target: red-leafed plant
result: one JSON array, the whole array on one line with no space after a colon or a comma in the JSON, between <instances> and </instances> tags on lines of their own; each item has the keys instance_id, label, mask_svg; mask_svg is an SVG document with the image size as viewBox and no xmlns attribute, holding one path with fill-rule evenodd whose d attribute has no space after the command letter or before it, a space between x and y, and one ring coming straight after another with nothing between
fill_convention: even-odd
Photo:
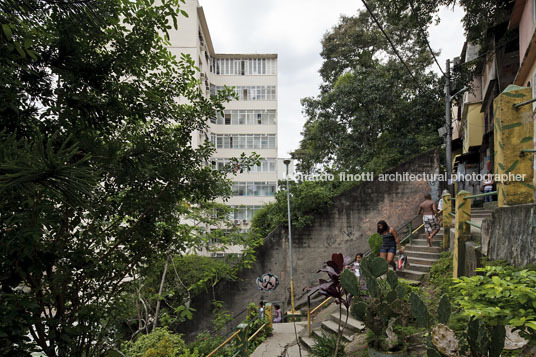
<instances>
[{"instance_id":1,"label":"red-leafed plant","mask_svg":"<svg viewBox=\"0 0 536 357\"><path fill-rule=\"evenodd\" d=\"M337 356L343 329L345 328L348 320L349 311L352 295L343 289L341 282L341 275L349 263L350 265L350 259L345 257L340 253L332 254L331 260L326 262L326 266L318 271L327 273L329 279L319 279L318 293L325 296L333 298L335 302L339 305L339 314L338 337L334 356ZM341 326L342 322L342 310L343 304L346 309L346 320L344 326Z\"/></svg>"}]
</instances>

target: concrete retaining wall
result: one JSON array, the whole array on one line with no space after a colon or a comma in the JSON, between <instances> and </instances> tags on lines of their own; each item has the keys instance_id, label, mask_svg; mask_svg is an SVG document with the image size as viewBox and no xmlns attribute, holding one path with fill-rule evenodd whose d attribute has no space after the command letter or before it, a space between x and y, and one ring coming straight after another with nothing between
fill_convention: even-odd
<instances>
[{"instance_id":1,"label":"concrete retaining wall","mask_svg":"<svg viewBox=\"0 0 536 357\"><path fill-rule=\"evenodd\" d=\"M506 260L511 264L518 267L532 263L536 263L536 204L524 204L508 207L499 207L493 213L491 219L485 219L483 223L482 238L482 248L483 254L487 255L490 260Z\"/></svg>"},{"instance_id":2,"label":"concrete retaining wall","mask_svg":"<svg viewBox=\"0 0 536 357\"><path fill-rule=\"evenodd\" d=\"M362 183L336 197L333 204L323 213L318 215L311 226L300 230L293 230L293 244L294 278L296 300L304 299L304 288L317 284L322 275L317 272L330 257L332 253L342 253L349 256L368 250L368 237L376 231L376 222L382 219L392 226L397 227L414 217L425 193L430 192L436 198L439 191L438 182L417 181L413 182L382 182L377 181ZM243 310L248 303L263 300L283 303L284 308L289 309L289 289L288 238L286 229L278 228L266 238L264 244L257 252L257 261L252 268L241 273L240 280L233 282L223 282L214 287L214 294L210 293L195 299L193 306L197 311L195 319L183 325L183 332L191 335L204 328L210 327L211 315L210 300L214 297L225 302L225 308L236 314ZM439 173L438 153L434 151L423 154L389 171L391 173L402 172L431 174ZM256 288L255 280L264 273L276 274L280 280L280 286L272 293L263 293ZM230 325L234 325L245 316L240 315Z\"/></svg>"}]
</instances>

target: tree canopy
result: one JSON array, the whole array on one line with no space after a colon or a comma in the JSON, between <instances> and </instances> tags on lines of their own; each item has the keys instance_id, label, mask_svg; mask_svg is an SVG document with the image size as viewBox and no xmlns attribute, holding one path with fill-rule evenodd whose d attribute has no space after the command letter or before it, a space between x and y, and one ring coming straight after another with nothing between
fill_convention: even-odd
<instances>
[{"instance_id":1,"label":"tree canopy","mask_svg":"<svg viewBox=\"0 0 536 357\"><path fill-rule=\"evenodd\" d=\"M292 154L299 162L300 169L307 172L313 171L319 165L328 170L367 171L382 171L418 153L437 145L440 141L436 130L441 125L443 114L441 86L438 77L429 69L433 59L415 19L411 13L398 9L396 18L388 11L394 11L386 2L374 1L371 6L411 71L411 76L397 58L388 42L372 20L369 13L363 10L353 17L342 17L339 23L326 34L322 41L322 56L324 60L320 71L323 81L319 96L302 99L303 110L307 118L300 147Z\"/></svg>"},{"instance_id":2,"label":"tree canopy","mask_svg":"<svg viewBox=\"0 0 536 357\"><path fill-rule=\"evenodd\" d=\"M201 92L193 60L187 56L176 58L167 49L167 33L177 26L179 16L186 16L179 0L155 1L110 0L79 2L25 0L1 2L0 63L0 307L0 355L26 356L32 351L41 351L50 356L99 356L116 344L116 326L125 294L140 268L194 244L182 219L190 206L230 195L230 186L225 172L213 170L208 163L214 149L208 142L198 147L191 146L193 133L203 133L208 121L230 96L230 91L222 91L216 96L207 99ZM255 158L236 159L243 168Z\"/></svg>"}]
</instances>

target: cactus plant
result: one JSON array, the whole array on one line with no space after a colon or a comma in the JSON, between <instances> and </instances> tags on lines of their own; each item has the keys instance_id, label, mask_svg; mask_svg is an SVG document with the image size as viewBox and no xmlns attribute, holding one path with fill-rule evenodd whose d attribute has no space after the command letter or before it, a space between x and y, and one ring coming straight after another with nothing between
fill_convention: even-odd
<instances>
[{"instance_id":1,"label":"cactus plant","mask_svg":"<svg viewBox=\"0 0 536 357\"><path fill-rule=\"evenodd\" d=\"M500 356L504 346L506 332L504 325L488 326L481 318L471 318L465 334L472 357L498 357ZM457 356L460 354L459 347L459 342L454 332L445 325L449 320L451 312L451 308L450 303L446 295L443 295L439 303L437 314L439 323L432 328L431 333L431 343L428 347L428 356ZM424 316L428 314L426 307L422 305L417 301L420 297L411 295L410 300L412 303L412 314L414 314L418 321L424 322Z\"/></svg>"},{"instance_id":2,"label":"cactus plant","mask_svg":"<svg viewBox=\"0 0 536 357\"><path fill-rule=\"evenodd\" d=\"M418 327L429 327L429 316L428 311L426 306L420 297L416 294L413 291L410 295L410 309L412 314L416 319Z\"/></svg>"},{"instance_id":3,"label":"cactus plant","mask_svg":"<svg viewBox=\"0 0 536 357\"><path fill-rule=\"evenodd\" d=\"M408 304L406 300L407 293L403 286L399 284L397 275L393 272L388 270L388 265L384 259L372 255L364 258L361 262L360 267L361 275L366 281L368 292L368 297L364 298L355 292L357 280L341 279L342 288L347 291L351 291L354 296L354 300L351 311L352 315L364 323L367 328L373 332L373 336L369 341L369 347L382 351L398 350L403 349L404 337L396 334L394 326L407 326L410 318Z\"/></svg>"}]
</instances>

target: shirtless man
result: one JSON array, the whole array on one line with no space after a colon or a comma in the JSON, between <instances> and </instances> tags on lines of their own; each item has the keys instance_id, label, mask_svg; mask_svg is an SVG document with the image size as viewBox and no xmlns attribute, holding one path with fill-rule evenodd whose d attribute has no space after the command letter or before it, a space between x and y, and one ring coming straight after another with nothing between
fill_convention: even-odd
<instances>
[{"instance_id":1,"label":"shirtless man","mask_svg":"<svg viewBox=\"0 0 536 357\"><path fill-rule=\"evenodd\" d=\"M429 247L431 247L431 243L434 236L439 232L440 228L439 224L435 216L436 216L438 212L434 200L433 202L429 193L424 196L424 201L420 205L417 213L418 215L423 214L423 222L425 230L427 242Z\"/></svg>"}]
</instances>

